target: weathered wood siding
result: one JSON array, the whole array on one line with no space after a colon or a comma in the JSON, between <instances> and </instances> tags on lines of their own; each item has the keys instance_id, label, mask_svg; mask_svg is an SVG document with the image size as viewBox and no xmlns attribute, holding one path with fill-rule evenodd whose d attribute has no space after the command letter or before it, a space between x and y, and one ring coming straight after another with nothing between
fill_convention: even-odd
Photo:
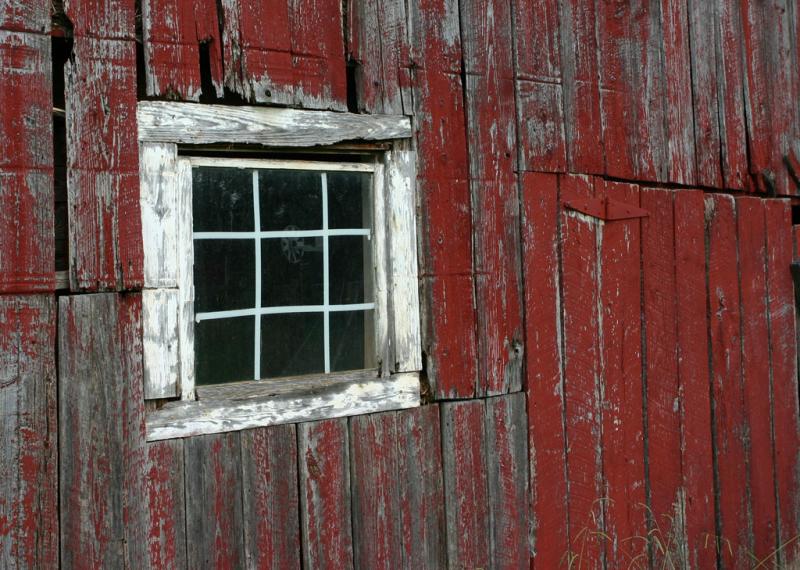
<instances>
[{"instance_id":1,"label":"weathered wood siding","mask_svg":"<svg viewBox=\"0 0 800 570\"><path fill-rule=\"evenodd\" d=\"M782 566L800 559L800 415L798 411L797 316L790 264L800 258L800 226L792 226L800 185L800 8L799 0L716 0L597 2L574 0L140 0L67 0L50 4L10 0L0 6L0 568L566 568L729 569ZM381 130L407 133L410 118L417 163L406 165L416 192L417 280L412 255L392 261L393 271L407 277L397 304L420 291L422 354L400 354L398 369L423 367L423 407L146 443L145 386L159 386L151 396L173 395L187 363L142 334L143 322L158 321L183 344L189 337L163 316L158 287L175 287L176 267L174 235L142 230L157 224L170 191L145 159L161 147L138 148L137 126L160 132L149 114L137 125L137 99L192 102L197 119L217 128L211 138L170 141L196 145L235 137L243 104L291 106L333 121L341 111L383 116ZM69 219L69 289L55 298L54 156L65 156ZM72 40L65 76L66 148L53 148L51 34L51 9L58 11L56 33ZM281 131L286 145L307 144L306 133ZM143 361L163 361L157 378L144 378Z\"/></svg>"}]
</instances>

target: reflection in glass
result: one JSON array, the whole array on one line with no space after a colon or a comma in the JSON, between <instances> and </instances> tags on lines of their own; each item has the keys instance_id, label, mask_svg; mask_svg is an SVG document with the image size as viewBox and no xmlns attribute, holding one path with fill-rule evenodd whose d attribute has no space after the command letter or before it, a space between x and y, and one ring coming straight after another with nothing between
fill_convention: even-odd
<instances>
[{"instance_id":1,"label":"reflection in glass","mask_svg":"<svg viewBox=\"0 0 800 570\"><path fill-rule=\"evenodd\" d=\"M374 339L372 324L374 319L373 311L339 311L330 313L330 346L331 372L370 368L375 366Z\"/></svg>"},{"instance_id":2,"label":"reflection in glass","mask_svg":"<svg viewBox=\"0 0 800 570\"><path fill-rule=\"evenodd\" d=\"M300 230L322 229L322 209L321 176L319 172L313 171L271 170L259 170L261 231Z\"/></svg>"},{"instance_id":3,"label":"reflection in glass","mask_svg":"<svg viewBox=\"0 0 800 570\"><path fill-rule=\"evenodd\" d=\"M296 314L264 315L261 321L261 378L271 378L324 372L324 322L322 313L294 313Z\"/></svg>"},{"instance_id":4,"label":"reflection in glass","mask_svg":"<svg viewBox=\"0 0 800 570\"><path fill-rule=\"evenodd\" d=\"M231 239L209 240L194 240L194 260L195 312L206 312L236 309L253 308L255 301L255 241L248 239Z\"/></svg>"},{"instance_id":5,"label":"reflection in glass","mask_svg":"<svg viewBox=\"0 0 800 570\"><path fill-rule=\"evenodd\" d=\"M253 209L253 185L252 170L233 168L203 167L194 167L192 171L193 228L195 232L212 231L252 231L254 222Z\"/></svg>"},{"instance_id":6,"label":"reflection in glass","mask_svg":"<svg viewBox=\"0 0 800 570\"><path fill-rule=\"evenodd\" d=\"M304 237L300 238L272 238L262 240L262 306L322 305L323 301L323 239L319 237Z\"/></svg>"},{"instance_id":7,"label":"reflection in glass","mask_svg":"<svg viewBox=\"0 0 800 570\"><path fill-rule=\"evenodd\" d=\"M196 384L203 385L249 380L253 380L254 368L254 317L238 317L236 318L205 320L195 324L195 366Z\"/></svg>"}]
</instances>

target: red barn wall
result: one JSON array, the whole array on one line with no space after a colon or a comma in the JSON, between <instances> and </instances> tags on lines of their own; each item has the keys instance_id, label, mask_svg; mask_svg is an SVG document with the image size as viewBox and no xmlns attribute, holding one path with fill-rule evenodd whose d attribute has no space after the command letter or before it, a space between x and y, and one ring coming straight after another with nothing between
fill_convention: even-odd
<instances>
[{"instance_id":1,"label":"red barn wall","mask_svg":"<svg viewBox=\"0 0 800 570\"><path fill-rule=\"evenodd\" d=\"M50 2L0 3L0 481L0 568L542 568L751 568L754 560L800 561L800 452L794 291L789 266L798 253L791 208L800 183L800 6L796 0L580 2L575 0L344 0L202 0L65 0L53 29ZM428 403L419 409L151 443L145 442L141 339L142 256L136 126L137 97L411 115L418 158L419 254ZM72 50L65 74L70 266L68 290L55 290L51 33L71 36Z\"/></svg>"}]
</instances>

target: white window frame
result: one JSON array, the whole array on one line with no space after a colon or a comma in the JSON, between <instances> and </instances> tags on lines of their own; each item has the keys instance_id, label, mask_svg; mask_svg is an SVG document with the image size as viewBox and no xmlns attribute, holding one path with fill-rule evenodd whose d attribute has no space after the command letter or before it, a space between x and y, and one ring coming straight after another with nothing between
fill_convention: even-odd
<instances>
[{"instance_id":1,"label":"white window frame","mask_svg":"<svg viewBox=\"0 0 800 570\"><path fill-rule=\"evenodd\" d=\"M234 107L185 103L140 102L138 108L142 234L144 253L144 278L142 326L145 400L172 400L147 415L147 437L149 441L412 407L420 405L421 344L417 274L415 210L415 154L410 144L411 129L408 116L377 116L270 108ZM302 168L320 170L365 170L373 173L373 231L375 339L379 370L311 375L288 379L249 381L216 386L194 386L194 347L192 191L191 165L222 161L233 167ZM297 148L307 154L311 147L332 145L347 141L384 142L387 149L375 155L373 162L342 163L265 159L199 159L179 154L178 146L220 143L258 144L268 148Z\"/></svg>"}]
</instances>

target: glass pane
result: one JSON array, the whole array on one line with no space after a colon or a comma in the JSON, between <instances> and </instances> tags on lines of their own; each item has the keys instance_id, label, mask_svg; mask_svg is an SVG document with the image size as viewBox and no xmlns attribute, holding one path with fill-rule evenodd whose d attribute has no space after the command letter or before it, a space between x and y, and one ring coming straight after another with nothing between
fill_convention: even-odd
<instances>
[{"instance_id":1,"label":"glass pane","mask_svg":"<svg viewBox=\"0 0 800 570\"><path fill-rule=\"evenodd\" d=\"M196 383L200 385L249 380L253 380L254 368L254 331L255 316L224 319L205 320L195 324L195 365Z\"/></svg>"},{"instance_id":2,"label":"glass pane","mask_svg":"<svg viewBox=\"0 0 800 570\"><path fill-rule=\"evenodd\" d=\"M310 171L276 170L260 170L259 175L260 201L260 214L262 231L271 231L315 229L322 229L322 210L321 177L320 172Z\"/></svg>"},{"instance_id":3,"label":"glass pane","mask_svg":"<svg viewBox=\"0 0 800 570\"><path fill-rule=\"evenodd\" d=\"M262 317L261 372L262 378L271 378L324 372L324 322L322 313L296 313L280 315L266 315Z\"/></svg>"},{"instance_id":4,"label":"glass pane","mask_svg":"<svg viewBox=\"0 0 800 570\"><path fill-rule=\"evenodd\" d=\"M373 311L353 311L331 312L329 316L331 349L330 348L331 371L343 371L370 368L375 367L374 342L374 316Z\"/></svg>"},{"instance_id":5,"label":"glass pane","mask_svg":"<svg viewBox=\"0 0 800 570\"><path fill-rule=\"evenodd\" d=\"M196 167L192 169L193 179L193 227L195 232L206 231L253 231L253 184L252 171L233 168Z\"/></svg>"},{"instance_id":6,"label":"glass pane","mask_svg":"<svg viewBox=\"0 0 800 570\"><path fill-rule=\"evenodd\" d=\"M323 238L306 237L304 238L272 238L262 240L262 306L320 305L324 302L323 283Z\"/></svg>"},{"instance_id":7,"label":"glass pane","mask_svg":"<svg viewBox=\"0 0 800 570\"><path fill-rule=\"evenodd\" d=\"M253 308L255 301L255 241L250 239L238 239L234 240L194 240L194 266L195 312L206 312L236 309Z\"/></svg>"},{"instance_id":8,"label":"glass pane","mask_svg":"<svg viewBox=\"0 0 800 570\"><path fill-rule=\"evenodd\" d=\"M358 228L371 228L371 174L360 172L327 172L328 186L328 198L329 228L337 229Z\"/></svg>"},{"instance_id":9,"label":"glass pane","mask_svg":"<svg viewBox=\"0 0 800 570\"><path fill-rule=\"evenodd\" d=\"M344 304L372 302L372 253L371 240L364 236L338 236L329 238L330 304Z\"/></svg>"}]
</instances>

